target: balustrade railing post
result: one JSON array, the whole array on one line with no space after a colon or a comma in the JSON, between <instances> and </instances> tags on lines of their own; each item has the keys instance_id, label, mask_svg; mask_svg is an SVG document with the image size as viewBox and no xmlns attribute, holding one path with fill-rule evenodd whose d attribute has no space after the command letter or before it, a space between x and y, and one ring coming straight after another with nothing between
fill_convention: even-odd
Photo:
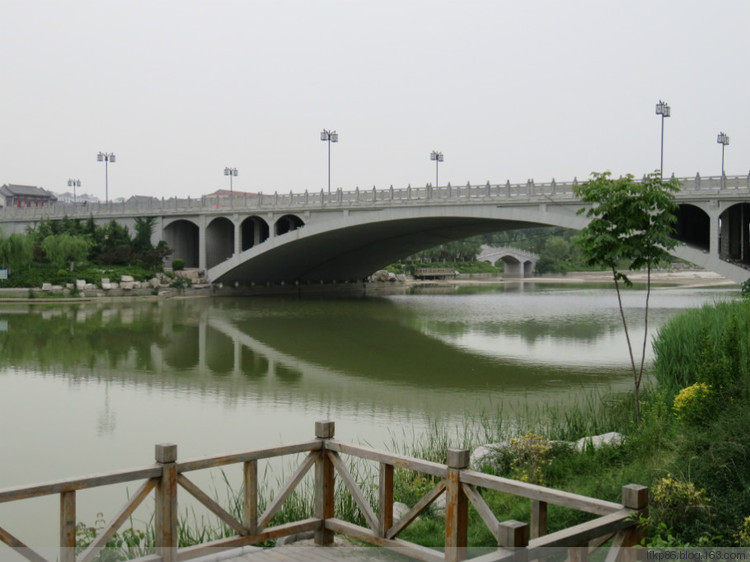
<instances>
[{"instance_id":1,"label":"balustrade railing post","mask_svg":"<svg viewBox=\"0 0 750 562\"><path fill-rule=\"evenodd\" d=\"M60 562L75 562L76 530L76 495L75 491L70 491L60 493Z\"/></svg>"},{"instance_id":2,"label":"balustrade railing post","mask_svg":"<svg viewBox=\"0 0 750 562\"><path fill-rule=\"evenodd\" d=\"M447 454L446 497L445 522L445 559L450 562L457 562L465 559L467 554L468 506L468 498L463 490L460 480L461 470L468 467L470 455L468 449L456 449L448 448Z\"/></svg>"},{"instance_id":3,"label":"balustrade railing post","mask_svg":"<svg viewBox=\"0 0 750 562\"><path fill-rule=\"evenodd\" d=\"M162 474L155 490L155 542L156 552L164 562L172 562L176 560L177 540L177 474L176 469L177 445L168 443L155 445L155 460L162 468Z\"/></svg>"},{"instance_id":4,"label":"balustrade railing post","mask_svg":"<svg viewBox=\"0 0 750 562\"><path fill-rule=\"evenodd\" d=\"M320 520L320 526L315 532L315 545L329 545L333 543L333 532L325 528L325 520L334 517L334 491L335 487L334 474L334 466L326 453L325 442L315 463L315 517ZM315 439L325 440L333 438L335 431L335 423L331 421L317 421L315 425Z\"/></svg>"}]
</instances>

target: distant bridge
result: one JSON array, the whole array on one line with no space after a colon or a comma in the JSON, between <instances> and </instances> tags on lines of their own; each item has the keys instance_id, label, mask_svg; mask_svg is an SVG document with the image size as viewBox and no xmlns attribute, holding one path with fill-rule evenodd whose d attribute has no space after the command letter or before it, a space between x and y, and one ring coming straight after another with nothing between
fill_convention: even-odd
<instances>
[{"instance_id":1,"label":"distant bridge","mask_svg":"<svg viewBox=\"0 0 750 562\"><path fill-rule=\"evenodd\" d=\"M5 208L0 211L0 226L7 232L20 232L42 220L92 217L99 225L114 219L132 229L135 217L152 216L158 219L153 241L164 239L174 250L173 258L184 258L187 267L205 268L210 281L230 285L274 284L310 284L361 281L380 268L423 249L472 235L544 225L581 229L589 220L576 212L583 205L572 192L578 181L538 183L531 180L522 184L494 184L432 187L343 190L250 196L136 200L132 202L78 205L60 203L41 208ZM684 244L674 250L673 254L739 283L750 278L750 176L722 176L696 177L680 178L683 186L675 198L679 204L677 236Z\"/></svg>"},{"instance_id":2,"label":"distant bridge","mask_svg":"<svg viewBox=\"0 0 750 562\"><path fill-rule=\"evenodd\" d=\"M493 265L501 259L504 263L504 277L509 277L522 278L531 276L535 269L539 256L536 254L512 247L494 247L487 245L482 245L480 254L477 257L477 261L488 262Z\"/></svg>"}]
</instances>

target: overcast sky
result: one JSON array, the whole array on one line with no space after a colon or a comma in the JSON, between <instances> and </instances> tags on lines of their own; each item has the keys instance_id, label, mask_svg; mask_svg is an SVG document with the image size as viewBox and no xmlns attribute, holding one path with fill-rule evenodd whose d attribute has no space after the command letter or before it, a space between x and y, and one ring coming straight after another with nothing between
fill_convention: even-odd
<instances>
[{"instance_id":1,"label":"overcast sky","mask_svg":"<svg viewBox=\"0 0 750 562\"><path fill-rule=\"evenodd\" d=\"M270 193L316 191L327 187L327 143L319 141L322 129L337 130L340 142L331 146L332 186L346 189L421 186L436 179L430 151L441 150L440 184L493 183L582 179L595 170L641 175L659 167L661 123L654 106L661 98L671 104L672 116L665 121L664 170L677 176L718 175L721 171L721 147L715 140L721 130L731 138L726 150L726 173L747 175L750 170L750 1L568 0L428 0L249 0L239 1L147 0L0 0L0 66L1 88L0 182L40 186L58 193L66 191L69 177L82 180L81 192L105 198L105 168L95 157L99 151L116 153L117 161L109 166L109 199L139 195L194 197L230 187L223 168L237 167L234 190Z\"/></svg>"}]
</instances>

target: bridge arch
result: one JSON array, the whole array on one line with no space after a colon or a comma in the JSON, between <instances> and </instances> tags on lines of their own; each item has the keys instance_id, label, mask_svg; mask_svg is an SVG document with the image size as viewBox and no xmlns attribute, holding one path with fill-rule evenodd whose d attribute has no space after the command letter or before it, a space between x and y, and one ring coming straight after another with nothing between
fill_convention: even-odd
<instances>
[{"instance_id":1,"label":"bridge arch","mask_svg":"<svg viewBox=\"0 0 750 562\"><path fill-rule=\"evenodd\" d=\"M298 216L291 214L287 214L278 219L275 224L275 235L282 235L302 227L305 223Z\"/></svg>"},{"instance_id":2,"label":"bridge arch","mask_svg":"<svg viewBox=\"0 0 750 562\"><path fill-rule=\"evenodd\" d=\"M234 251L234 243L235 237L234 224L228 217L216 217L206 226L206 242L205 240L207 265L210 268L220 263L233 255Z\"/></svg>"},{"instance_id":3,"label":"bridge arch","mask_svg":"<svg viewBox=\"0 0 750 562\"><path fill-rule=\"evenodd\" d=\"M719 250L721 258L728 261L742 264L746 266L750 265L750 203L740 202L729 207L719 216L720 231Z\"/></svg>"},{"instance_id":4,"label":"bridge arch","mask_svg":"<svg viewBox=\"0 0 750 562\"><path fill-rule=\"evenodd\" d=\"M270 234L270 229L268 223L262 218L256 215L253 215L243 220L241 224L241 250L244 251L253 247L267 240Z\"/></svg>"},{"instance_id":5,"label":"bridge arch","mask_svg":"<svg viewBox=\"0 0 750 562\"><path fill-rule=\"evenodd\" d=\"M677 214L677 223L675 227L676 231L675 238L687 245L695 247L701 250L709 251L710 245L710 218L708 213L700 207L690 204L680 204Z\"/></svg>"},{"instance_id":6,"label":"bridge arch","mask_svg":"<svg viewBox=\"0 0 750 562\"><path fill-rule=\"evenodd\" d=\"M195 222L185 219L178 219L165 225L163 232L163 237L173 252L171 259L184 259L186 267L195 268L199 266L199 244L200 234L199 227Z\"/></svg>"}]
</instances>

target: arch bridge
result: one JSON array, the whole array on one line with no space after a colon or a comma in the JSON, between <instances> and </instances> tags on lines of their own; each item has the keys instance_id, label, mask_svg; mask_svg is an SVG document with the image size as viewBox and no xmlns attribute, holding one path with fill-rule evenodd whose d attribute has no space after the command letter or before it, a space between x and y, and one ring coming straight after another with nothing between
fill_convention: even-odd
<instances>
[{"instance_id":1,"label":"arch bridge","mask_svg":"<svg viewBox=\"0 0 750 562\"><path fill-rule=\"evenodd\" d=\"M335 283L361 281L382 267L421 250L464 237L498 231L548 225L576 229L583 229L589 219L576 213L582 205L572 191L578 181L559 183L553 179L550 183L494 184L456 186L391 188L346 191L210 197L97 204L84 207L64 203L42 208L17 209L7 208L0 210L0 225L18 231L43 219L94 217L99 223L115 220L132 228L136 216L152 216L158 219L153 241L164 239L174 250L173 258L184 258L187 267L205 268L210 282L230 285ZM676 197L679 207L676 237L685 243L674 250L673 254L739 283L750 278L750 176L722 176L696 177L680 178L682 187Z\"/></svg>"}]
</instances>

